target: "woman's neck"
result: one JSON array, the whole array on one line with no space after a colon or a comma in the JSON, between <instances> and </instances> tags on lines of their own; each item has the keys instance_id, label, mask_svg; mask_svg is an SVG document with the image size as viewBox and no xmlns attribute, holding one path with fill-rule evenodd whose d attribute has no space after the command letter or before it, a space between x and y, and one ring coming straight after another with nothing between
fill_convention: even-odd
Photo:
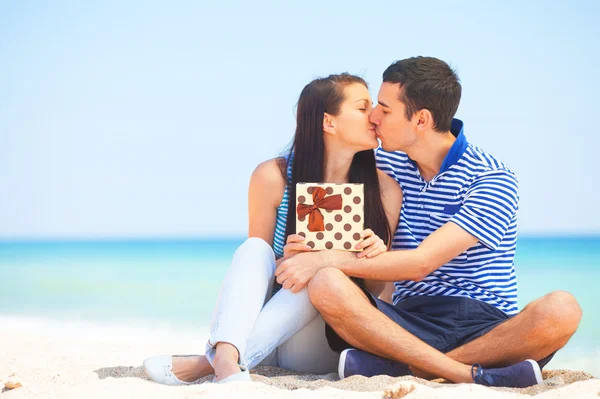
<instances>
[{"instance_id":1,"label":"woman's neck","mask_svg":"<svg viewBox=\"0 0 600 399\"><path fill-rule=\"evenodd\" d=\"M353 152L336 150L334 151L329 151L325 150L323 177L325 183L329 183L344 184L349 182L349 172L355 153Z\"/></svg>"}]
</instances>

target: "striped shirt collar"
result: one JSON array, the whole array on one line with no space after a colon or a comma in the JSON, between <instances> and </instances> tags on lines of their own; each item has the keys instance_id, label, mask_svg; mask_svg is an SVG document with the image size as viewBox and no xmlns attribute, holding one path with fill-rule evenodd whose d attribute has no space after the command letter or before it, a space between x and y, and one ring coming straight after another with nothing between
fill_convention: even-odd
<instances>
[{"instance_id":1,"label":"striped shirt collar","mask_svg":"<svg viewBox=\"0 0 600 399\"><path fill-rule=\"evenodd\" d=\"M446 171L452 166L457 163L464 153L468 147L468 143L464 134L464 123L460 120L455 118L452 120L450 132L457 138L454 142L444 160L438 175ZM417 168L416 162L409 158L410 162Z\"/></svg>"},{"instance_id":2,"label":"striped shirt collar","mask_svg":"<svg viewBox=\"0 0 600 399\"><path fill-rule=\"evenodd\" d=\"M460 120L455 118L452 121L450 132L456 137L456 139L445 158L443 162L440 170L438 174L440 174L446 171L453 165L457 163L464 153L468 147L468 143L465 136L463 132L464 128L464 123Z\"/></svg>"}]
</instances>

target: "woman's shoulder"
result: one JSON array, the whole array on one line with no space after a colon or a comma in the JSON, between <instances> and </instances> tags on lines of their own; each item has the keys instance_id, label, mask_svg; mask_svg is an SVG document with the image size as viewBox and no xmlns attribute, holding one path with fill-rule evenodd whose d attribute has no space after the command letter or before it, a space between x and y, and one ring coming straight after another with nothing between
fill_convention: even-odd
<instances>
[{"instance_id":1,"label":"woman's shoulder","mask_svg":"<svg viewBox=\"0 0 600 399\"><path fill-rule=\"evenodd\" d=\"M281 183L285 185L286 181L285 177L286 175L287 162L285 158L281 157L270 159L260 163L255 169L252 175L253 177L257 177L261 180L263 180L267 183L274 184Z\"/></svg>"},{"instance_id":2,"label":"woman's shoulder","mask_svg":"<svg viewBox=\"0 0 600 399\"><path fill-rule=\"evenodd\" d=\"M394 179L381 170L377 169L380 186L381 198L385 211L388 217L389 224L392 229L392 234L393 234L397 225L403 200L403 193L400 184Z\"/></svg>"},{"instance_id":3,"label":"woman's shoulder","mask_svg":"<svg viewBox=\"0 0 600 399\"><path fill-rule=\"evenodd\" d=\"M277 157L260 163L255 169L252 174L250 182L250 190L259 190L266 196L273 196L279 198L280 201L286 186L285 169L287 164L285 158Z\"/></svg>"}]
</instances>

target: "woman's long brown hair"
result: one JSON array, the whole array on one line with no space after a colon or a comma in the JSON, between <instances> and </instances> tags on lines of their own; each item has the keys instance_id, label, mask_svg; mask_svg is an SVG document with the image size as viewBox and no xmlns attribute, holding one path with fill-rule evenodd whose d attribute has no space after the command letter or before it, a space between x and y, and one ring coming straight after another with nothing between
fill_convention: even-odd
<instances>
[{"instance_id":1,"label":"woman's long brown hair","mask_svg":"<svg viewBox=\"0 0 600 399\"><path fill-rule=\"evenodd\" d=\"M345 73L314 80L304 87L300 95L297 110L297 124L294 140L287 159L291 162L292 178L288 182L289 202L285 237L296 232L296 211L295 207L296 189L296 182L324 182L324 162L325 148L323 136L323 121L325 112L334 116L339 114L341 105L345 98L344 88L349 85L357 83L368 87L366 82L362 78ZM389 248L391 241L392 235L382 202L374 154L374 150L365 150L355 154L349 172L349 183L364 183L365 215L365 227L370 229L382 239Z\"/></svg>"}]
</instances>

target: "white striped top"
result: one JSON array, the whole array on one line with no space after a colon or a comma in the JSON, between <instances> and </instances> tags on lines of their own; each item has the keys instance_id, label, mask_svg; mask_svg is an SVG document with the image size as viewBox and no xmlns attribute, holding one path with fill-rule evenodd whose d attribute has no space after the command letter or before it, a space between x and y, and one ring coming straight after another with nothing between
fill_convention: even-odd
<instances>
[{"instance_id":1,"label":"white striped top","mask_svg":"<svg viewBox=\"0 0 600 399\"><path fill-rule=\"evenodd\" d=\"M387 152L380 148L376 151L377 167L395 179L400 184L404 195L399 224L392 245L393 250L414 249L428 236L447 222L453 222L477 238L479 242L419 282L406 280L395 282L394 304L412 296L455 296L472 298L492 305L509 315L518 314L517 299L517 281L514 266L514 258L517 238L518 184L516 176L502 163L478 148L468 143L463 133L463 122L454 118L451 131L457 138L446 157L440 171L431 181L427 182L422 178L415 163L404 152Z\"/></svg>"},{"instance_id":2,"label":"white striped top","mask_svg":"<svg viewBox=\"0 0 600 399\"><path fill-rule=\"evenodd\" d=\"M281 202L277 209L277 214L275 231L273 241L273 250L277 259L283 257L283 249L285 245L285 234L287 223L287 217L289 202L289 186L292 179L292 164L293 154L291 158L285 157L287 165L287 181L283 197Z\"/></svg>"}]
</instances>

